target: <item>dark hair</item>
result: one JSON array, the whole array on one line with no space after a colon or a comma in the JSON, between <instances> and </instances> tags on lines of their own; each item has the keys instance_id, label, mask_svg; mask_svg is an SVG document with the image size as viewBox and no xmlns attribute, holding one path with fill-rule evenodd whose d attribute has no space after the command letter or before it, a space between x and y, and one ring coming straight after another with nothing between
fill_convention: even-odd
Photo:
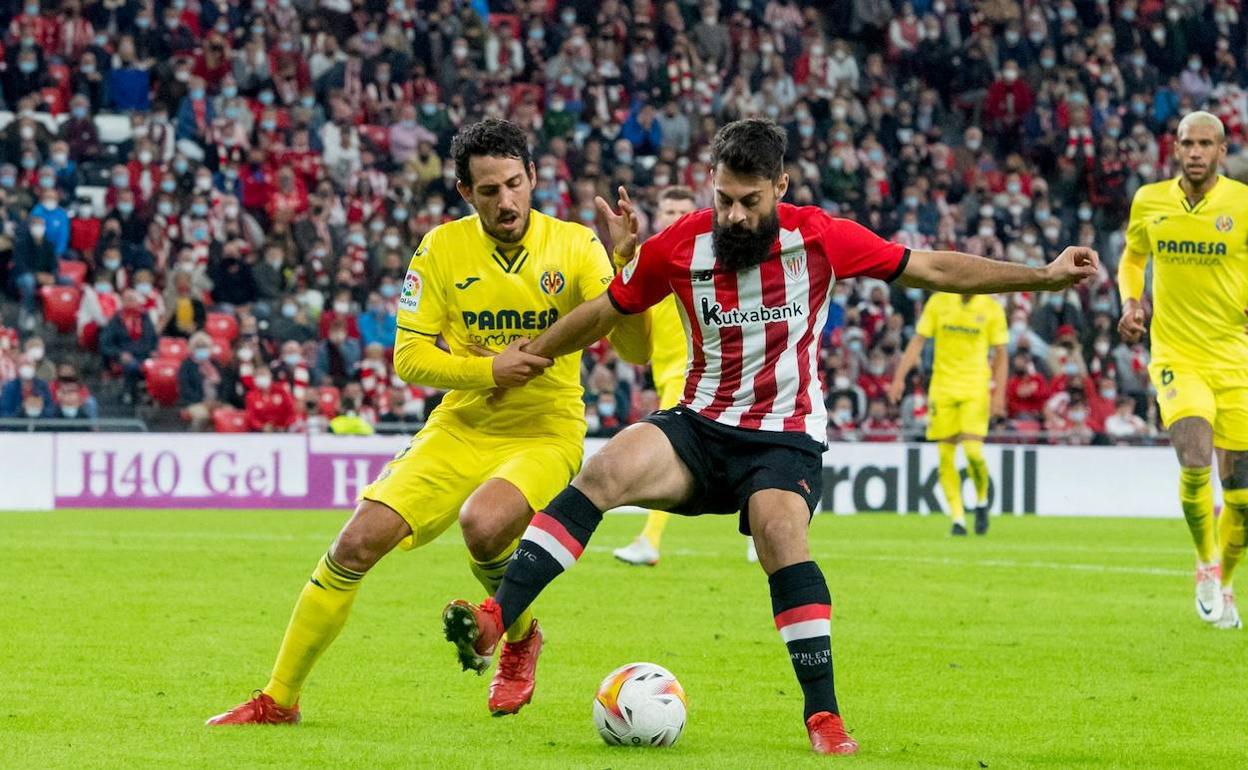
<instances>
[{"instance_id":1,"label":"dark hair","mask_svg":"<svg viewBox=\"0 0 1248 770\"><path fill-rule=\"evenodd\" d=\"M773 121L766 119L744 119L727 124L718 131L712 140L712 165L717 166L722 163L726 168L736 174L778 180L783 172L783 160L787 146L786 132Z\"/></svg>"},{"instance_id":2,"label":"dark hair","mask_svg":"<svg viewBox=\"0 0 1248 770\"><path fill-rule=\"evenodd\" d=\"M470 164L471 158L484 156L518 158L527 170L532 161L526 134L518 125L509 121L492 118L488 118L464 128L454 137L451 147L457 178L467 186L472 187Z\"/></svg>"},{"instance_id":3,"label":"dark hair","mask_svg":"<svg viewBox=\"0 0 1248 770\"><path fill-rule=\"evenodd\" d=\"M687 187L681 186L672 186L663 190L659 196L659 201L687 201L696 202L696 197L692 190Z\"/></svg>"}]
</instances>

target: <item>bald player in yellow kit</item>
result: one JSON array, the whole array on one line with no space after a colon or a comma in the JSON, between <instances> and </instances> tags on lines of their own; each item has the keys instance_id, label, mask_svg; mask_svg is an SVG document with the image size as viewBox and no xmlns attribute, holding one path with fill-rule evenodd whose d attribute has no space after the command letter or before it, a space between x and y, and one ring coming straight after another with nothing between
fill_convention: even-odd
<instances>
[{"instance_id":1,"label":"bald player in yellow kit","mask_svg":"<svg viewBox=\"0 0 1248 770\"><path fill-rule=\"evenodd\" d=\"M310 669L344 626L362 578L373 565L396 546L411 549L431 542L459 519L474 575L492 595L534 510L548 504L580 468L585 430L579 352L553 361L521 351L523 344L580 304L602 294L614 275L609 257L593 230L531 210L531 197L536 178L524 131L513 123L490 119L465 128L452 143L459 191L478 213L437 227L425 236L411 261L399 303L394 369L405 381L451 390L422 429L363 491L357 509L316 567L297 601L268 684L249 701L208 721L210 725L294 723L300 721L299 696ZM514 713L531 700L542 637L536 620L526 614L508 629L487 704L494 715ZM611 339L622 358L641 364L649 357L648 323L644 317ZM439 336L450 351L437 346Z\"/></svg>"},{"instance_id":2,"label":"bald player in yellow kit","mask_svg":"<svg viewBox=\"0 0 1248 770\"><path fill-rule=\"evenodd\" d=\"M673 294L649 310L651 318L652 352L651 356L652 376L659 398L659 407L664 410L676 406L683 392L687 361L687 338L677 305L677 298ZM631 564L652 566L658 562L661 537L670 517L666 511L651 510L648 514L644 530L631 544L613 551L615 558ZM693 192L684 187L670 187L660 192L653 230L655 234L660 232L679 219L697 209ZM628 262L632 254L615 256L616 261Z\"/></svg>"},{"instance_id":3,"label":"bald player in yellow kit","mask_svg":"<svg viewBox=\"0 0 1248 770\"><path fill-rule=\"evenodd\" d=\"M1143 337L1145 314L1140 302L1150 255L1153 263L1150 378L1156 390L1160 412L1179 462L1180 503L1197 551L1195 604L1198 617L1220 628L1238 629L1241 625L1232 590L1232 573L1243 555L1248 507L1248 336L1245 332L1245 310L1248 306L1248 187L1217 172L1227 153L1224 127L1217 117L1204 111L1186 115L1179 124L1173 155L1182 172L1177 178L1140 186L1133 200L1118 280L1124 308L1118 331L1127 342ZM1224 501L1220 522L1215 530L1211 468L1216 448Z\"/></svg>"},{"instance_id":4,"label":"bald player in yellow kit","mask_svg":"<svg viewBox=\"0 0 1248 770\"><path fill-rule=\"evenodd\" d=\"M924 344L931 338L935 341L934 369L928 397L930 420L926 437L938 442L940 455L939 478L949 506L952 536L967 535L961 480L956 465L957 446L962 446L977 496L975 534L986 534L988 527L987 497L990 481L982 449L992 415L1003 416L1008 334L1004 310L992 296L936 293L929 298L916 325L916 332L904 352L889 389L889 399L896 404L903 395L906 377L918 361Z\"/></svg>"}]
</instances>

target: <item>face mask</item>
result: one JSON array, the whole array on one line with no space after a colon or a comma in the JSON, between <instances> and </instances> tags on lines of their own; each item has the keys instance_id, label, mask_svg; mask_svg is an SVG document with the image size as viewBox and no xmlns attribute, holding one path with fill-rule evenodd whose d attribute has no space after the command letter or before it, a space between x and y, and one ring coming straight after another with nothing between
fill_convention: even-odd
<instances>
[{"instance_id":1,"label":"face mask","mask_svg":"<svg viewBox=\"0 0 1248 770\"><path fill-rule=\"evenodd\" d=\"M1166 33L1164 28L1156 28L1151 31L1151 36L1158 45L1164 44Z\"/></svg>"},{"instance_id":2,"label":"face mask","mask_svg":"<svg viewBox=\"0 0 1248 770\"><path fill-rule=\"evenodd\" d=\"M75 406L62 406L61 411L64 416L68 418L75 418L79 411L79 407Z\"/></svg>"},{"instance_id":3,"label":"face mask","mask_svg":"<svg viewBox=\"0 0 1248 770\"><path fill-rule=\"evenodd\" d=\"M41 416L42 412L41 407L33 406L26 406L24 409L25 415L29 418L36 418Z\"/></svg>"},{"instance_id":4,"label":"face mask","mask_svg":"<svg viewBox=\"0 0 1248 770\"><path fill-rule=\"evenodd\" d=\"M1007 69L1003 71L1002 75L1004 82L1008 83L1012 83L1016 81L1018 74L1017 70L1011 69Z\"/></svg>"},{"instance_id":5,"label":"face mask","mask_svg":"<svg viewBox=\"0 0 1248 770\"><path fill-rule=\"evenodd\" d=\"M335 345L342 345L345 341L345 335L341 334L331 334L329 337L330 342Z\"/></svg>"},{"instance_id":6,"label":"face mask","mask_svg":"<svg viewBox=\"0 0 1248 770\"><path fill-rule=\"evenodd\" d=\"M204 89L200 88L191 89L189 93L190 98L194 101L198 101L203 99L205 94Z\"/></svg>"},{"instance_id":7,"label":"face mask","mask_svg":"<svg viewBox=\"0 0 1248 770\"><path fill-rule=\"evenodd\" d=\"M906 232L910 233L914 233L918 231L918 223L913 221L907 221L902 223L901 229Z\"/></svg>"},{"instance_id":8,"label":"face mask","mask_svg":"<svg viewBox=\"0 0 1248 770\"><path fill-rule=\"evenodd\" d=\"M362 247L366 244L365 234L358 232L350 233L349 242L354 245Z\"/></svg>"},{"instance_id":9,"label":"face mask","mask_svg":"<svg viewBox=\"0 0 1248 770\"><path fill-rule=\"evenodd\" d=\"M283 357L283 361L287 366L292 367L298 366L302 361L302 356L298 354L288 354Z\"/></svg>"},{"instance_id":10,"label":"face mask","mask_svg":"<svg viewBox=\"0 0 1248 770\"><path fill-rule=\"evenodd\" d=\"M1188 70L1194 72L1198 72L1201 68L1201 59L1194 59L1188 62Z\"/></svg>"},{"instance_id":11,"label":"face mask","mask_svg":"<svg viewBox=\"0 0 1248 770\"><path fill-rule=\"evenodd\" d=\"M1065 364L1063 369L1064 373L1069 377L1077 376L1078 370L1078 366L1073 362L1069 362Z\"/></svg>"},{"instance_id":12,"label":"face mask","mask_svg":"<svg viewBox=\"0 0 1248 770\"><path fill-rule=\"evenodd\" d=\"M0 186L7 188L14 188L16 181L15 177L9 176L0 177Z\"/></svg>"},{"instance_id":13,"label":"face mask","mask_svg":"<svg viewBox=\"0 0 1248 770\"><path fill-rule=\"evenodd\" d=\"M1083 422L1087 415L1085 410L1081 409L1074 409L1069 412L1069 416L1072 421L1076 423Z\"/></svg>"},{"instance_id":14,"label":"face mask","mask_svg":"<svg viewBox=\"0 0 1248 770\"><path fill-rule=\"evenodd\" d=\"M37 64L34 60L21 60L19 63L19 69L24 74L31 74L36 70Z\"/></svg>"},{"instance_id":15,"label":"face mask","mask_svg":"<svg viewBox=\"0 0 1248 770\"><path fill-rule=\"evenodd\" d=\"M28 156L22 158L21 164L24 170L33 170L36 166L36 159L32 156Z\"/></svg>"},{"instance_id":16,"label":"face mask","mask_svg":"<svg viewBox=\"0 0 1248 770\"><path fill-rule=\"evenodd\" d=\"M208 206L203 203L196 203L192 205L191 209L193 216L200 217L205 217L208 212Z\"/></svg>"},{"instance_id":17,"label":"face mask","mask_svg":"<svg viewBox=\"0 0 1248 770\"><path fill-rule=\"evenodd\" d=\"M237 352L237 358L243 362L250 362L254 356L254 351L250 348L240 348Z\"/></svg>"},{"instance_id":18,"label":"face mask","mask_svg":"<svg viewBox=\"0 0 1248 770\"><path fill-rule=\"evenodd\" d=\"M379 287L379 293L384 297L388 299L397 296L398 292L398 287L392 284L384 284Z\"/></svg>"},{"instance_id":19,"label":"face mask","mask_svg":"<svg viewBox=\"0 0 1248 770\"><path fill-rule=\"evenodd\" d=\"M834 421L841 424L847 423L851 421L852 415L848 409L839 409L834 411L833 416Z\"/></svg>"},{"instance_id":20,"label":"face mask","mask_svg":"<svg viewBox=\"0 0 1248 770\"><path fill-rule=\"evenodd\" d=\"M1049 210L1044 209L1034 211L1034 217L1037 223L1042 223L1048 221L1051 215Z\"/></svg>"},{"instance_id":21,"label":"face mask","mask_svg":"<svg viewBox=\"0 0 1248 770\"><path fill-rule=\"evenodd\" d=\"M990 226L980 227L978 233L980 237L987 238L992 238L995 234L995 229Z\"/></svg>"},{"instance_id":22,"label":"face mask","mask_svg":"<svg viewBox=\"0 0 1248 770\"><path fill-rule=\"evenodd\" d=\"M272 382L270 377L264 376L266 377L256 377L254 381L257 388L261 390L266 390L270 387Z\"/></svg>"},{"instance_id":23,"label":"face mask","mask_svg":"<svg viewBox=\"0 0 1248 770\"><path fill-rule=\"evenodd\" d=\"M68 161L68 155L65 153L53 153L51 157L54 164L59 167L62 167L66 165Z\"/></svg>"},{"instance_id":24,"label":"face mask","mask_svg":"<svg viewBox=\"0 0 1248 770\"><path fill-rule=\"evenodd\" d=\"M230 120L236 120L240 115L240 109L234 106L227 106L224 111L224 116Z\"/></svg>"},{"instance_id":25,"label":"face mask","mask_svg":"<svg viewBox=\"0 0 1248 770\"><path fill-rule=\"evenodd\" d=\"M19 377L24 380L30 380L34 378L35 370L33 366L28 364L24 364L18 368Z\"/></svg>"},{"instance_id":26,"label":"face mask","mask_svg":"<svg viewBox=\"0 0 1248 770\"><path fill-rule=\"evenodd\" d=\"M348 313L350 309L349 303L344 301L336 301L333 305L334 312L339 315L344 315Z\"/></svg>"},{"instance_id":27,"label":"face mask","mask_svg":"<svg viewBox=\"0 0 1248 770\"><path fill-rule=\"evenodd\" d=\"M172 216L174 212L174 207L172 203L168 201L160 201L158 204L158 211L161 216L168 217Z\"/></svg>"},{"instance_id":28,"label":"face mask","mask_svg":"<svg viewBox=\"0 0 1248 770\"><path fill-rule=\"evenodd\" d=\"M965 140L965 145L968 150L972 152L976 152L980 149L981 145L981 140L973 138Z\"/></svg>"},{"instance_id":29,"label":"face mask","mask_svg":"<svg viewBox=\"0 0 1248 770\"><path fill-rule=\"evenodd\" d=\"M146 296L151 294L153 290L153 285L148 282L137 283L134 288L141 294Z\"/></svg>"},{"instance_id":30,"label":"face mask","mask_svg":"<svg viewBox=\"0 0 1248 770\"><path fill-rule=\"evenodd\" d=\"M77 213L77 217L81 219L91 218L93 214L92 208L89 205L78 207Z\"/></svg>"},{"instance_id":31,"label":"face mask","mask_svg":"<svg viewBox=\"0 0 1248 770\"><path fill-rule=\"evenodd\" d=\"M212 179L208 176L200 176L196 178L195 189L201 192L208 192L212 187Z\"/></svg>"},{"instance_id":32,"label":"face mask","mask_svg":"<svg viewBox=\"0 0 1248 770\"><path fill-rule=\"evenodd\" d=\"M194 240L201 241L206 241L208 238L208 230L202 226L194 229L192 236Z\"/></svg>"},{"instance_id":33,"label":"face mask","mask_svg":"<svg viewBox=\"0 0 1248 770\"><path fill-rule=\"evenodd\" d=\"M117 270L121 264L121 260L118 258L109 258L104 260L104 265L108 270L113 271Z\"/></svg>"},{"instance_id":34,"label":"face mask","mask_svg":"<svg viewBox=\"0 0 1248 770\"><path fill-rule=\"evenodd\" d=\"M873 147L868 153L868 159L873 163L879 164L883 162L884 158L882 150Z\"/></svg>"},{"instance_id":35,"label":"face mask","mask_svg":"<svg viewBox=\"0 0 1248 770\"><path fill-rule=\"evenodd\" d=\"M262 130L266 132L272 132L276 130L277 124L275 120L271 119L263 119L260 124Z\"/></svg>"},{"instance_id":36,"label":"face mask","mask_svg":"<svg viewBox=\"0 0 1248 770\"><path fill-rule=\"evenodd\" d=\"M101 281L103 282L97 282L94 286L97 293L102 294L106 294L111 293L112 287L110 283Z\"/></svg>"},{"instance_id":37,"label":"face mask","mask_svg":"<svg viewBox=\"0 0 1248 770\"><path fill-rule=\"evenodd\" d=\"M301 100L301 105L306 108L311 108L315 105L316 101L315 96L304 96Z\"/></svg>"},{"instance_id":38,"label":"face mask","mask_svg":"<svg viewBox=\"0 0 1248 770\"><path fill-rule=\"evenodd\" d=\"M383 242L386 247L390 249L398 248L400 244L401 240L399 236L394 234L388 234L383 237Z\"/></svg>"},{"instance_id":39,"label":"face mask","mask_svg":"<svg viewBox=\"0 0 1248 770\"><path fill-rule=\"evenodd\" d=\"M1024 244L1031 246L1037 244L1037 237L1034 233L1028 232L1023 234L1022 239Z\"/></svg>"},{"instance_id":40,"label":"face mask","mask_svg":"<svg viewBox=\"0 0 1248 770\"><path fill-rule=\"evenodd\" d=\"M194 360L201 363L208 361L210 359L212 351L208 348L197 348L193 353Z\"/></svg>"},{"instance_id":41,"label":"face mask","mask_svg":"<svg viewBox=\"0 0 1248 770\"><path fill-rule=\"evenodd\" d=\"M129 185L129 175L119 175L113 176L113 186L120 189L126 189Z\"/></svg>"},{"instance_id":42,"label":"face mask","mask_svg":"<svg viewBox=\"0 0 1248 770\"><path fill-rule=\"evenodd\" d=\"M37 239L41 239L45 234L46 230L45 226L39 225L32 225L30 228L30 232L33 237Z\"/></svg>"},{"instance_id":43,"label":"face mask","mask_svg":"<svg viewBox=\"0 0 1248 770\"><path fill-rule=\"evenodd\" d=\"M119 202L117 205L118 212L124 216L129 216L134 211L134 204L130 202Z\"/></svg>"},{"instance_id":44,"label":"face mask","mask_svg":"<svg viewBox=\"0 0 1248 770\"><path fill-rule=\"evenodd\" d=\"M1085 222L1090 221L1093 215L1092 209L1085 207L1080 207L1077 212L1078 219Z\"/></svg>"},{"instance_id":45,"label":"face mask","mask_svg":"<svg viewBox=\"0 0 1248 770\"><path fill-rule=\"evenodd\" d=\"M188 162L184 159L179 158L175 160L173 165L175 172L179 175L185 174L189 168Z\"/></svg>"}]
</instances>

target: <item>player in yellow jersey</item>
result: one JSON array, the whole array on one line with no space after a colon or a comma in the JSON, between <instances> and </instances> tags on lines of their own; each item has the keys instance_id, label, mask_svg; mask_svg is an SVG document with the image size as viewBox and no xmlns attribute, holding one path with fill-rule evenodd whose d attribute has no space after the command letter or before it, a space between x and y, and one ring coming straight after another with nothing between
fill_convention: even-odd
<instances>
[{"instance_id":1,"label":"player in yellow jersey","mask_svg":"<svg viewBox=\"0 0 1248 770\"><path fill-rule=\"evenodd\" d=\"M552 360L523 352L519 347L580 304L602 294L615 273L603 246L591 230L531 210L531 196L536 177L523 129L503 120L486 120L462 130L452 144L459 191L477 213L430 230L413 256L401 294L394 357L396 371L405 381L451 390L425 426L362 493L357 508L315 570L297 602L268 684L253 698L208 724L286 723L299 721L299 692L314 663L343 627L363 575L396 545L409 549L432 542L458 518L476 578L493 594L533 510L546 505L580 467L585 429L578 353ZM538 623L527 615L510 627L490 689L489 708L495 715L514 713L531 699L542 638ZM648 325L644 319L610 338L624 359L641 363L649 357ZM441 335L450 352L436 346Z\"/></svg>"},{"instance_id":2,"label":"player in yellow jersey","mask_svg":"<svg viewBox=\"0 0 1248 770\"><path fill-rule=\"evenodd\" d=\"M1140 339L1145 331L1145 312L1141 302L1149 256L1153 262L1150 378L1156 390L1161 415L1180 464L1180 503L1197 550L1196 608L1199 618L1223 628L1241 627L1233 596L1231 576L1243 553L1248 512L1248 337L1245 333L1245 310L1248 306L1248 186L1217 173L1227 151L1224 127L1216 115L1193 111L1179 122L1174 152L1180 176L1140 187L1133 200L1118 280L1124 306L1118 332L1128 343ZM1216 448L1224 497L1220 526L1215 530L1211 469Z\"/></svg>"},{"instance_id":3,"label":"player in yellow jersey","mask_svg":"<svg viewBox=\"0 0 1248 770\"><path fill-rule=\"evenodd\" d=\"M685 381L687 349L687 337L673 293L650 310L652 343L652 375L659 398L660 409L668 409L677 405L682 394ZM624 562L636 565L653 565L658 562L661 536L671 516L666 511L651 510L642 533L627 546L613 550L614 556ZM670 187L660 192L653 230L657 234L679 219L697 208L693 191L683 187ZM632 257L631 253L623 255L625 264Z\"/></svg>"},{"instance_id":4,"label":"player in yellow jersey","mask_svg":"<svg viewBox=\"0 0 1248 770\"><path fill-rule=\"evenodd\" d=\"M1003 308L991 296L936 293L929 298L917 323L916 332L904 352L888 392L891 401L896 404L902 397L907 375L918 362L925 343L932 338L935 342L934 364L929 396L929 414L928 439L939 442L939 477L952 520L951 535L967 535L961 480L956 464L957 446L962 446L977 498L974 529L977 535L986 534L989 525L987 501L989 479L983 448L991 416L1004 416L1008 331Z\"/></svg>"}]
</instances>

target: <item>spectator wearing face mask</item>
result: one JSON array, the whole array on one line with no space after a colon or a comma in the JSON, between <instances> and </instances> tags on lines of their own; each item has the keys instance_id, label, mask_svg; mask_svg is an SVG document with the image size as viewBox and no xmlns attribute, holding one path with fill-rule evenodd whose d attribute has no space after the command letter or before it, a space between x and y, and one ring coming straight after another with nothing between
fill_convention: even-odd
<instances>
[{"instance_id":1,"label":"spectator wearing face mask","mask_svg":"<svg viewBox=\"0 0 1248 770\"><path fill-rule=\"evenodd\" d=\"M315 375L317 381L322 382L327 380L336 386L341 388L357 374L362 353L359 341L347 336L345 322L338 320L332 324L327 338L319 344Z\"/></svg>"},{"instance_id":2,"label":"spectator wearing face mask","mask_svg":"<svg viewBox=\"0 0 1248 770\"><path fill-rule=\"evenodd\" d=\"M285 385L292 395L295 403L303 403L312 383L311 371L307 365L303 348L299 343L292 340L288 340L282 344L279 359L273 363L271 370L274 380Z\"/></svg>"},{"instance_id":3,"label":"spectator wearing face mask","mask_svg":"<svg viewBox=\"0 0 1248 770\"><path fill-rule=\"evenodd\" d=\"M381 291L369 294L367 308L358 316L358 327L360 331L361 341L366 347L373 344L379 344L388 349L393 345L397 328L397 314L393 308L386 300L394 297L384 297ZM396 286L392 283L386 283L381 286L383 290L389 288L392 295Z\"/></svg>"},{"instance_id":4,"label":"spectator wearing face mask","mask_svg":"<svg viewBox=\"0 0 1248 770\"><path fill-rule=\"evenodd\" d=\"M1078 335L1074 326L1066 324L1057 328L1054 344L1050 347L1047 362L1050 370L1056 374L1068 378L1086 375L1088 371L1078 339Z\"/></svg>"},{"instance_id":5,"label":"spectator wearing face mask","mask_svg":"<svg viewBox=\"0 0 1248 770\"><path fill-rule=\"evenodd\" d=\"M256 432L282 432L290 428L297 418L295 403L290 391L284 383L276 382L269 372L261 370L254 376L254 387L247 392L245 399L245 413L249 430Z\"/></svg>"},{"instance_id":6,"label":"spectator wearing face mask","mask_svg":"<svg viewBox=\"0 0 1248 770\"><path fill-rule=\"evenodd\" d=\"M38 287L55 284L58 265L54 246L47 237L44 219L32 214L23 230L19 232L14 253L13 280L22 300L21 326L28 331L35 327L38 306L37 295Z\"/></svg>"},{"instance_id":7,"label":"spectator wearing face mask","mask_svg":"<svg viewBox=\"0 0 1248 770\"><path fill-rule=\"evenodd\" d=\"M64 209L60 206L59 193L54 189L46 189L41 192L40 203L31 210L31 217L39 217L45 225L45 237L52 246L55 256L59 258L63 256L68 248L70 237L70 220Z\"/></svg>"},{"instance_id":8,"label":"spectator wearing face mask","mask_svg":"<svg viewBox=\"0 0 1248 770\"><path fill-rule=\"evenodd\" d=\"M1130 444L1150 435L1147 423L1135 413L1135 400L1129 396L1119 396L1115 405L1115 412L1105 419L1105 433L1111 442L1117 444Z\"/></svg>"},{"instance_id":9,"label":"spectator wearing face mask","mask_svg":"<svg viewBox=\"0 0 1248 770\"><path fill-rule=\"evenodd\" d=\"M180 403L190 417L192 430L202 431L211 423L212 413L235 387L232 373L212 360L212 339L204 332L198 332L191 337L189 344L190 355L181 362L177 375Z\"/></svg>"},{"instance_id":10,"label":"spectator wearing face mask","mask_svg":"<svg viewBox=\"0 0 1248 770\"><path fill-rule=\"evenodd\" d=\"M307 311L295 298L288 296L282 299L280 309L270 320L266 336L274 341L281 342L289 340L300 344L318 339L317 332L309 320Z\"/></svg>"},{"instance_id":11,"label":"spectator wearing face mask","mask_svg":"<svg viewBox=\"0 0 1248 770\"><path fill-rule=\"evenodd\" d=\"M58 137L67 143L70 158L79 163L85 160L93 160L99 157L101 149L98 131L90 114L89 100L85 96L79 95L72 98L70 102L70 116L61 126L58 132Z\"/></svg>"},{"instance_id":12,"label":"spectator wearing face mask","mask_svg":"<svg viewBox=\"0 0 1248 770\"><path fill-rule=\"evenodd\" d=\"M1049 385L1043 374L1038 371L1030 356L1025 353L1016 353L1012 360L1011 370L1006 389L1007 413L1011 419L1038 419L1042 416L1045 404L1049 396Z\"/></svg>"},{"instance_id":13,"label":"spectator wearing face mask","mask_svg":"<svg viewBox=\"0 0 1248 770\"><path fill-rule=\"evenodd\" d=\"M83 388L77 380L61 382L58 391L58 403L54 409L51 416L58 419L74 421L72 425L58 424L54 429L58 432L85 432L93 430L90 424L92 418L85 407L83 396Z\"/></svg>"},{"instance_id":14,"label":"spectator wearing face mask","mask_svg":"<svg viewBox=\"0 0 1248 770\"><path fill-rule=\"evenodd\" d=\"M258 298L258 293L251 267L241 256L239 252L240 247L238 241L224 244L219 258L211 260L209 264L209 276L213 283L212 297L215 302L236 307L248 306Z\"/></svg>"},{"instance_id":15,"label":"spectator wearing face mask","mask_svg":"<svg viewBox=\"0 0 1248 770\"><path fill-rule=\"evenodd\" d=\"M100 334L100 350L105 366L121 368L124 379L123 403L132 404L136 401L138 386L143 377L143 363L156 351L157 339L155 329L149 317L142 309L142 296L136 291L131 289L124 292L120 312L114 316Z\"/></svg>"},{"instance_id":16,"label":"spectator wearing face mask","mask_svg":"<svg viewBox=\"0 0 1248 770\"><path fill-rule=\"evenodd\" d=\"M867 415L861 425L861 439L870 442L890 442L899 440L900 430L897 421L888 414L888 403L882 398L874 398L869 402Z\"/></svg>"},{"instance_id":17,"label":"spectator wearing face mask","mask_svg":"<svg viewBox=\"0 0 1248 770\"><path fill-rule=\"evenodd\" d=\"M193 279L191 273L179 270L175 273L166 290L164 302L164 314L161 325L163 335L185 338L189 338L193 333L203 328L206 320L207 311L203 302L193 291Z\"/></svg>"},{"instance_id":18,"label":"spectator wearing face mask","mask_svg":"<svg viewBox=\"0 0 1248 770\"><path fill-rule=\"evenodd\" d=\"M45 356L45 344L42 338L34 335L26 339L23 348L24 355L36 366L36 378L49 382L56 378L56 366Z\"/></svg>"},{"instance_id":19,"label":"spectator wearing face mask","mask_svg":"<svg viewBox=\"0 0 1248 770\"><path fill-rule=\"evenodd\" d=\"M28 398L35 396L41 399L41 409L35 416L50 416L51 412L52 396L47 382L37 377L35 363L24 355L18 358L18 377L5 384L0 390L0 417L19 417L26 416L24 408Z\"/></svg>"},{"instance_id":20,"label":"spectator wearing face mask","mask_svg":"<svg viewBox=\"0 0 1248 770\"><path fill-rule=\"evenodd\" d=\"M252 267L252 274L256 287L258 300L270 305L281 299L286 287L286 264L284 248L279 244L269 244L264 251L264 259Z\"/></svg>"},{"instance_id":21,"label":"spectator wearing face mask","mask_svg":"<svg viewBox=\"0 0 1248 770\"><path fill-rule=\"evenodd\" d=\"M344 289L335 293L332 305L321 313L319 325L319 336L326 339L329 335L331 327L336 321L340 320L344 322L347 336L358 341L362 337L356 316L352 311L352 300L350 290Z\"/></svg>"}]
</instances>

